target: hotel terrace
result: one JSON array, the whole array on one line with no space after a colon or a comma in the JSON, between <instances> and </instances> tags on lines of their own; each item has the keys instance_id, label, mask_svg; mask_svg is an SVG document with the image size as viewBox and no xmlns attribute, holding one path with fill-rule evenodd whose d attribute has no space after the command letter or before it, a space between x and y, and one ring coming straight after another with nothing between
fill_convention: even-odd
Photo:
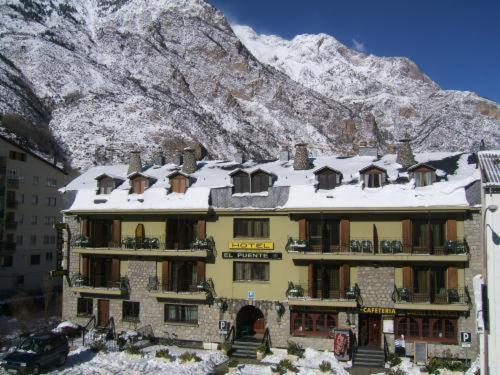
<instances>
[{"instance_id":1,"label":"hotel terrace","mask_svg":"<svg viewBox=\"0 0 500 375\"><path fill-rule=\"evenodd\" d=\"M332 350L335 331L348 332L349 346L393 349L404 338L407 354L413 355L415 342L426 342L429 356L438 356L447 350L464 359L466 350L459 345L459 332L465 331L473 334L469 358L477 353L472 277L481 272L479 172L474 154L446 153L412 154L409 144L403 144L398 155L377 156L373 149L362 149L358 157L309 157L306 144L298 144L292 160L285 151L275 161L196 161L193 149L184 149L182 163L143 167L138 153L132 153L129 165L97 166L78 177L62 189L66 203L64 215L68 230L64 264L68 271L64 284L63 318L85 325L93 315L100 327L112 321L118 331L151 325L157 337L175 333L179 339L214 344L222 342L227 338L220 332L219 321L229 322L228 336L235 343L242 338L270 341L274 347L285 347L289 339L308 347Z\"/></svg>"}]
</instances>

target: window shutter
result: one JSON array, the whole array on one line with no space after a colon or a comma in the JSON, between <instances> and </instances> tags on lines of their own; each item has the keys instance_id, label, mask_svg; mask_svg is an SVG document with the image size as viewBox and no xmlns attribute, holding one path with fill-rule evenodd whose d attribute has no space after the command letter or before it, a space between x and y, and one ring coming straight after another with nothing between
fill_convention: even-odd
<instances>
[{"instance_id":1,"label":"window shutter","mask_svg":"<svg viewBox=\"0 0 500 375\"><path fill-rule=\"evenodd\" d=\"M412 290L413 288L412 277L412 268L409 266L404 266L403 269L403 288L405 288L409 290Z\"/></svg>"},{"instance_id":2,"label":"window shutter","mask_svg":"<svg viewBox=\"0 0 500 375\"><path fill-rule=\"evenodd\" d=\"M81 257L81 267L82 275L88 277L88 258L86 257Z\"/></svg>"},{"instance_id":3,"label":"window shutter","mask_svg":"<svg viewBox=\"0 0 500 375\"><path fill-rule=\"evenodd\" d=\"M456 241L457 239L457 224L456 219L449 219L448 218L446 228L447 226L447 240Z\"/></svg>"},{"instance_id":4,"label":"window shutter","mask_svg":"<svg viewBox=\"0 0 500 375\"><path fill-rule=\"evenodd\" d=\"M113 258L112 261L112 268L111 273L112 282L115 282L119 280L120 276L120 259L118 258Z\"/></svg>"},{"instance_id":5,"label":"window shutter","mask_svg":"<svg viewBox=\"0 0 500 375\"><path fill-rule=\"evenodd\" d=\"M448 267L448 288L451 289L457 289L458 287L458 271L457 267L450 267L452 266Z\"/></svg>"},{"instance_id":6,"label":"window shutter","mask_svg":"<svg viewBox=\"0 0 500 375\"><path fill-rule=\"evenodd\" d=\"M305 218L303 218L299 220L299 239L302 240L306 240L307 238L307 222Z\"/></svg>"},{"instance_id":7,"label":"window shutter","mask_svg":"<svg viewBox=\"0 0 500 375\"><path fill-rule=\"evenodd\" d=\"M163 262L162 260L162 274L161 276L162 286L164 290L168 290L169 278L169 262L168 260L164 260Z\"/></svg>"},{"instance_id":8,"label":"window shutter","mask_svg":"<svg viewBox=\"0 0 500 375\"><path fill-rule=\"evenodd\" d=\"M197 235L198 239L205 239L206 235L206 220L204 219L199 219L197 225L197 231L198 231Z\"/></svg>"},{"instance_id":9,"label":"window shutter","mask_svg":"<svg viewBox=\"0 0 500 375\"><path fill-rule=\"evenodd\" d=\"M121 242L121 220L113 220L112 233L114 246L120 246Z\"/></svg>"},{"instance_id":10,"label":"window shutter","mask_svg":"<svg viewBox=\"0 0 500 375\"><path fill-rule=\"evenodd\" d=\"M206 263L203 261L197 261L197 281L198 283L204 281L205 281L205 277Z\"/></svg>"},{"instance_id":11,"label":"window shutter","mask_svg":"<svg viewBox=\"0 0 500 375\"><path fill-rule=\"evenodd\" d=\"M88 237L89 235L89 224L88 219L84 218L82 218L81 221L81 232L82 236L84 236Z\"/></svg>"},{"instance_id":12,"label":"window shutter","mask_svg":"<svg viewBox=\"0 0 500 375\"><path fill-rule=\"evenodd\" d=\"M350 286L350 266L347 264L345 264L340 267L340 288L341 292L345 292Z\"/></svg>"},{"instance_id":13,"label":"window shutter","mask_svg":"<svg viewBox=\"0 0 500 375\"><path fill-rule=\"evenodd\" d=\"M403 251L406 252L411 252L412 240L412 234L411 219L407 218L402 220L402 229L403 247Z\"/></svg>"},{"instance_id":14,"label":"window shutter","mask_svg":"<svg viewBox=\"0 0 500 375\"><path fill-rule=\"evenodd\" d=\"M349 248L350 232L350 222L348 218L342 218L340 222L340 235L341 251L345 251Z\"/></svg>"},{"instance_id":15,"label":"window shutter","mask_svg":"<svg viewBox=\"0 0 500 375\"><path fill-rule=\"evenodd\" d=\"M311 263L309 263L308 266L308 295L309 297L313 297L314 281L314 265Z\"/></svg>"}]
</instances>

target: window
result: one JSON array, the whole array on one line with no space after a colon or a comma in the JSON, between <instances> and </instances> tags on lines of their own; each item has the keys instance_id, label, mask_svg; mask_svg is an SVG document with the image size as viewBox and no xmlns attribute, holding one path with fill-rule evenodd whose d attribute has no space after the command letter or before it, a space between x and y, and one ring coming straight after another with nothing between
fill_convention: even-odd
<instances>
[{"instance_id":1,"label":"window","mask_svg":"<svg viewBox=\"0 0 500 375\"><path fill-rule=\"evenodd\" d=\"M441 342L453 344L457 344L457 318L427 317L395 317L395 324L397 336L404 335L408 341L421 340L428 342Z\"/></svg>"},{"instance_id":2,"label":"window","mask_svg":"<svg viewBox=\"0 0 500 375\"><path fill-rule=\"evenodd\" d=\"M432 251L443 251L443 248L445 240L445 225L446 221L444 220L415 220L412 222L413 230L413 245L416 251L419 252L428 253Z\"/></svg>"},{"instance_id":3,"label":"window","mask_svg":"<svg viewBox=\"0 0 500 375\"><path fill-rule=\"evenodd\" d=\"M164 322L181 322L185 323L198 324L198 307L195 305L173 305L165 304L164 311Z\"/></svg>"},{"instance_id":4,"label":"window","mask_svg":"<svg viewBox=\"0 0 500 375\"><path fill-rule=\"evenodd\" d=\"M9 151L9 158L12 160L22 161L26 161L26 153L14 151L10 150L12 151Z\"/></svg>"},{"instance_id":5,"label":"window","mask_svg":"<svg viewBox=\"0 0 500 375\"><path fill-rule=\"evenodd\" d=\"M338 249L340 242L340 222L332 220L308 220L308 235L309 243L312 249L318 251L332 251Z\"/></svg>"},{"instance_id":6,"label":"window","mask_svg":"<svg viewBox=\"0 0 500 375\"><path fill-rule=\"evenodd\" d=\"M93 315L93 299L91 298L78 298L77 303L77 315L80 316L84 317L88 317Z\"/></svg>"},{"instance_id":7,"label":"window","mask_svg":"<svg viewBox=\"0 0 500 375\"><path fill-rule=\"evenodd\" d=\"M47 178L46 182L46 186L49 187L57 187L57 180L52 178Z\"/></svg>"},{"instance_id":8,"label":"window","mask_svg":"<svg viewBox=\"0 0 500 375\"><path fill-rule=\"evenodd\" d=\"M33 215L31 219L31 223L32 225L36 225L37 223L37 215Z\"/></svg>"},{"instance_id":9,"label":"window","mask_svg":"<svg viewBox=\"0 0 500 375\"><path fill-rule=\"evenodd\" d=\"M57 206L56 205L56 198L54 197L46 197L46 206L53 207Z\"/></svg>"},{"instance_id":10,"label":"window","mask_svg":"<svg viewBox=\"0 0 500 375\"><path fill-rule=\"evenodd\" d=\"M24 224L24 214L20 214L19 216L18 214L17 224L20 225Z\"/></svg>"},{"instance_id":11,"label":"window","mask_svg":"<svg viewBox=\"0 0 500 375\"><path fill-rule=\"evenodd\" d=\"M306 311L291 311L291 319L290 334L297 336L328 336L337 326L338 318L337 313Z\"/></svg>"},{"instance_id":12,"label":"window","mask_svg":"<svg viewBox=\"0 0 500 375\"><path fill-rule=\"evenodd\" d=\"M21 235L17 235L16 238L16 244L18 245L22 245L23 243L23 236Z\"/></svg>"},{"instance_id":13,"label":"window","mask_svg":"<svg viewBox=\"0 0 500 375\"><path fill-rule=\"evenodd\" d=\"M340 291L340 266L328 264L317 264L319 265L314 265L313 270L312 295L313 298L336 299L344 297L344 291Z\"/></svg>"},{"instance_id":14,"label":"window","mask_svg":"<svg viewBox=\"0 0 500 375\"><path fill-rule=\"evenodd\" d=\"M52 260L53 258L53 253L51 252L46 252L45 257L45 258L47 262Z\"/></svg>"},{"instance_id":15,"label":"window","mask_svg":"<svg viewBox=\"0 0 500 375\"><path fill-rule=\"evenodd\" d=\"M24 275L18 275L16 279L16 283L19 285L25 284L24 283Z\"/></svg>"},{"instance_id":16,"label":"window","mask_svg":"<svg viewBox=\"0 0 500 375\"><path fill-rule=\"evenodd\" d=\"M415 185L417 187L422 187L432 185L432 184L435 180L435 173L431 171L427 172L416 172L414 173Z\"/></svg>"},{"instance_id":17,"label":"window","mask_svg":"<svg viewBox=\"0 0 500 375\"><path fill-rule=\"evenodd\" d=\"M51 225L55 223L56 219L54 216L45 216L44 219L44 224L47 225Z\"/></svg>"},{"instance_id":18,"label":"window","mask_svg":"<svg viewBox=\"0 0 500 375\"><path fill-rule=\"evenodd\" d=\"M249 193L250 191L250 177L247 173L240 171L239 171L232 176L233 186L233 194L242 193Z\"/></svg>"},{"instance_id":19,"label":"window","mask_svg":"<svg viewBox=\"0 0 500 375\"><path fill-rule=\"evenodd\" d=\"M148 185L148 180L145 178L141 176L137 176L131 180L132 190L131 188L131 193L136 194L143 194L146 189L147 189Z\"/></svg>"},{"instance_id":20,"label":"window","mask_svg":"<svg viewBox=\"0 0 500 375\"><path fill-rule=\"evenodd\" d=\"M269 281L269 263L253 262L234 262L234 273L233 281Z\"/></svg>"},{"instance_id":21,"label":"window","mask_svg":"<svg viewBox=\"0 0 500 375\"><path fill-rule=\"evenodd\" d=\"M13 265L13 257L11 256L3 256L1 259L1 266L4 267L12 267Z\"/></svg>"},{"instance_id":22,"label":"window","mask_svg":"<svg viewBox=\"0 0 500 375\"><path fill-rule=\"evenodd\" d=\"M38 195L32 195L32 201L31 199L32 205L37 205L38 203Z\"/></svg>"},{"instance_id":23,"label":"window","mask_svg":"<svg viewBox=\"0 0 500 375\"><path fill-rule=\"evenodd\" d=\"M419 303L420 302L440 302L440 300L446 301L446 267L413 267L413 302Z\"/></svg>"},{"instance_id":24,"label":"window","mask_svg":"<svg viewBox=\"0 0 500 375\"><path fill-rule=\"evenodd\" d=\"M122 319L123 321L134 322L139 322L140 310L140 302L123 301L122 312Z\"/></svg>"},{"instance_id":25,"label":"window","mask_svg":"<svg viewBox=\"0 0 500 375\"><path fill-rule=\"evenodd\" d=\"M267 192L270 185L271 187L272 183L272 177L268 174L264 172L257 172L251 175L251 193Z\"/></svg>"},{"instance_id":26,"label":"window","mask_svg":"<svg viewBox=\"0 0 500 375\"><path fill-rule=\"evenodd\" d=\"M33 176L33 185L39 185L39 177L37 176Z\"/></svg>"},{"instance_id":27,"label":"window","mask_svg":"<svg viewBox=\"0 0 500 375\"><path fill-rule=\"evenodd\" d=\"M170 179L171 192L184 194L185 193L187 189L189 184L189 180L185 176L178 174Z\"/></svg>"},{"instance_id":28,"label":"window","mask_svg":"<svg viewBox=\"0 0 500 375\"><path fill-rule=\"evenodd\" d=\"M43 243L44 245L48 245L50 242L50 236L48 235L44 235L43 238Z\"/></svg>"},{"instance_id":29,"label":"window","mask_svg":"<svg viewBox=\"0 0 500 375\"><path fill-rule=\"evenodd\" d=\"M32 245L36 245L37 241L37 236L35 235L31 235L30 238L30 244Z\"/></svg>"},{"instance_id":30,"label":"window","mask_svg":"<svg viewBox=\"0 0 500 375\"><path fill-rule=\"evenodd\" d=\"M265 238L269 238L269 219L234 219L234 237L244 237Z\"/></svg>"},{"instance_id":31,"label":"window","mask_svg":"<svg viewBox=\"0 0 500 375\"><path fill-rule=\"evenodd\" d=\"M40 255L38 254L34 255L31 255L30 260L30 264L33 265L39 265L40 263Z\"/></svg>"},{"instance_id":32,"label":"window","mask_svg":"<svg viewBox=\"0 0 500 375\"><path fill-rule=\"evenodd\" d=\"M97 194L101 195L102 194L109 194L114 190L115 186L115 182L112 178L108 177L104 177L99 180L98 181L98 189Z\"/></svg>"},{"instance_id":33,"label":"window","mask_svg":"<svg viewBox=\"0 0 500 375\"><path fill-rule=\"evenodd\" d=\"M385 173L378 171L372 171L374 172L365 173L364 176L364 181L365 187L372 188L377 188L383 186L385 178Z\"/></svg>"},{"instance_id":34,"label":"window","mask_svg":"<svg viewBox=\"0 0 500 375\"><path fill-rule=\"evenodd\" d=\"M331 170L327 168L317 172L318 188L318 189L322 189L327 190L332 189L341 184L341 175L332 170Z\"/></svg>"},{"instance_id":35,"label":"window","mask_svg":"<svg viewBox=\"0 0 500 375\"><path fill-rule=\"evenodd\" d=\"M21 193L19 196L19 200L17 201L21 204L24 204L24 193Z\"/></svg>"}]
</instances>

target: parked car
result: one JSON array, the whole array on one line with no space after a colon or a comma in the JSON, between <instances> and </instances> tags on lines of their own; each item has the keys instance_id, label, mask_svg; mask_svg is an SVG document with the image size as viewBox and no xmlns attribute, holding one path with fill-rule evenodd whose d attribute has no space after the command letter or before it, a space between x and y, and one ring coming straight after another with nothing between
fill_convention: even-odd
<instances>
[{"instance_id":1,"label":"parked car","mask_svg":"<svg viewBox=\"0 0 500 375\"><path fill-rule=\"evenodd\" d=\"M39 374L41 369L53 365L62 366L66 361L69 350L68 340L63 334L59 333L46 332L42 333L33 334L26 338L22 343L0 361L2 366L8 373L21 374Z\"/></svg>"}]
</instances>

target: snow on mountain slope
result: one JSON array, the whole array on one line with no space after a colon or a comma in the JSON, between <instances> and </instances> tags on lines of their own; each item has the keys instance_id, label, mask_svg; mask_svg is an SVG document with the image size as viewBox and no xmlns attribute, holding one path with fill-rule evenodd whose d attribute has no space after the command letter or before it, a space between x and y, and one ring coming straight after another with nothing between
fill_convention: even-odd
<instances>
[{"instance_id":1,"label":"snow on mountain slope","mask_svg":"<svg viewBox=\"0 0 500 375\"><path fill-rule=\"evenodd\" d=\"M90 165L127 159L131 148L141 149L146 160L162 147L168 157L186 142L199 142L207 149L210 156L229 159L239 149L258 159L276 156L279 148L306 140L314 153L334 152L351 154L360 140L376 141L383 150L407 130L414 137L416 149L469 150L483 138L498 146L495 135L500 119L497 105L468 93L442 91L412 63L405 59L384 59L360 54L350 50L326 35L297 37L295 47L276 37L266 37L268 47L281 51L275 62L273 56L259 53L262 38L243 28L234 28L252 53L240 41L222 13L202 0L0 0L0 112L21 114L36 124L47 123L74 167L85 169ZM407 97L408 89L416 94Z\"/></svg>"}]
</instances>

